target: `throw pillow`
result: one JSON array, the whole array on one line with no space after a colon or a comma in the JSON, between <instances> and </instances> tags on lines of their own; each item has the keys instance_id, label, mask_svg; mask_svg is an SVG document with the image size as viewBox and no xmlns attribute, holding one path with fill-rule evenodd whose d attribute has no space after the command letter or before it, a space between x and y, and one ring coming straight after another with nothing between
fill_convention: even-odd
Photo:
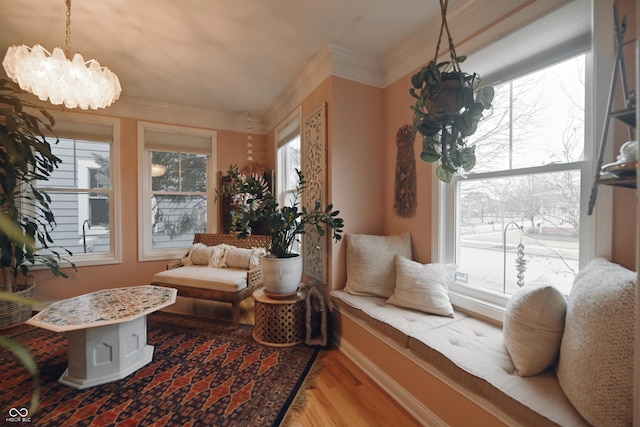
<instances>
[{"instance_id":1,"label":"throw pillow","mask_svg":"<svg viewBox=\"0 0 640 427\"><path fill-rule=\"evenodd\" d=\"M191 260L191 254L196 247L201 246L205 246L201 243L194 243L189 249L184 257L182 257L180 261L183 266L189 266L193 265L192 261Z\"/></svg>"},{"instance_id":2,"label":"throw pillow","mask_svg":"<svg viewBox=\"0 0 640 427\"><path fill-rule=\"evenodd\" d=\"M396 272L396 284L395 291L387 301L389 304L421 311L442 316L454 317L454 312L449 297L449 285L453 279L457 266L452 264L440 264L436 263L424 265L401 256L396 256L395 260Z\"/></svg>"},{"instance_id":3,"label":"throw pillow","mask_svg":"<svg viewBox=\"0 0 640 427\"><path fill-rule=\"evenodd\" d=\"M567 303L563 294L554 286L541 282L534 282L517 290L512 296L505 309L503 330L505 344L519 376L526 376L535 375L542 372L555 362L559 353L564 327Z\"/></svg>"},{"instance_id":4,"label":"throw pillow","mask_svg":"<svg viewBox=\"0 0 640 427\"><path fill-rule=\"evenodd\" d=\"M230 250L226 256L226 266L230 268L244 269L248 270L250 267L250 260L253 250L244 248L237 248L237 247Z\"/></svg>"},{"instance_id":5,"label":"throw pillow","mask_svg":"<svg viewBox=\"0 0 640 427\"><path fill-rule=\"evenodd\" d=\"M194 247L190 254L190 258L193 265L208 265L211 257L214 251L214 247L210 246L207 246L203 244L198 244L198 246Z\"/></svg>"},{"instance_id":6,"label":"throw pillow","mask_svg":"<svg viewBox=\"0 0 640 427\"><path fill-rule=\"evenodd\" d=\"M267 252L265 248L257 248L253 247L249 262L249 269L254 269L261 265L261 261L263 256L266 255Z\"/></svg>"},{"instance_id":7,"label":"throw pillow","mask_svg":"<svg viewBox=\"0 0 640 427\"><path fill-rule=\"evenodd\" d=\"M637 273L602 258L595 258L576 277L569 297L564 331L557 370L559 383L568 398L581 415L591 424L611 427L632 425L634 370L634 355Z\"/></svg>"},{"instance_id":8,"label":"throw pillow","mask_svg":"<svg viewBox=\"0 0 640 427\"><path fill-rule=\"evenodd\" d=\"M346 292L358 295L375 295L388 298L393 294L395 287L396 274L395 270L395 256L400 255L408 258L412 258L411 243L411 238L409 233L393 236L382 236L347 233L345 237L347 246L346 254L347 279L345 288Z\"/></svg>"},{"instance_id":9,"label":"throw pillow","mask_svg":"<svg viewBox=\"0 0 640 427\"><path fill-rule=\"evenodd\" d=\"M230 245L224 244L220 244L213 247L213 252L209 264L210 267L219 268L227 268L226 259L231 250L235 249L237 247Z\"/></svg>"}]
</instances>

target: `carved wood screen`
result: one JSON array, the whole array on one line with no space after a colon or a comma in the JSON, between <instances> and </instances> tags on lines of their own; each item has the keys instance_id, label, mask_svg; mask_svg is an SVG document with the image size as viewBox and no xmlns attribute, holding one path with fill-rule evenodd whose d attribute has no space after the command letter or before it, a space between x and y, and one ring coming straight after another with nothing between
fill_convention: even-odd
<instances>
[{"instance_id":1,"label":"carved wood screen","mask_svg":"<svg viewBox=\"0 0 640 427\"><path fill-rule=\"evenodd\" d=\"M326 110L326 104L322 103L314 112L304 119L302 133L302 167L307 183L307 188L303 195L302 204L310 210L318 199L325 206L327 202L326 190L327 170ZM308 228L303 236L303 253L304 273L308 276L326 284L327 256L327 235L322 236L313 228Z\"/></svg>"}]
</instances>

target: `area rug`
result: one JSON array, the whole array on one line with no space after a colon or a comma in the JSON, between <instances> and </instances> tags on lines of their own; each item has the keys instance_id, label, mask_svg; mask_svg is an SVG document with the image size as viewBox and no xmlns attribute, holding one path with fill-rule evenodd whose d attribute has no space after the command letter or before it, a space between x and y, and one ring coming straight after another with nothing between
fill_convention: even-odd
<instances>
[{"instance_id":1,"label":"area rug","mask_svg":"<svg viewBox=\"0 0 640 427\"><path fill-rule=\"evenodd\" d=\"M28 415L33 426L112 426L125 427L158 425L169 426L275 426L280 425L314 362L319 350L301 345L285 348L266 347L256 343L252 337L252 326L242 325L235 331L225 324L166 313L155 313L148 316L148 343L155 347L153 361L122 380L78 391L57 382L67 366L67 340L65 336L37 328L28 328L15 334L12 338L27 347L35 357L41 372L41 400L36 412ZM13 355L2 349L0 356L0 422L12 412L23 411L28 408L33 384L30 376Z\"/></svg>"}]
</instances>

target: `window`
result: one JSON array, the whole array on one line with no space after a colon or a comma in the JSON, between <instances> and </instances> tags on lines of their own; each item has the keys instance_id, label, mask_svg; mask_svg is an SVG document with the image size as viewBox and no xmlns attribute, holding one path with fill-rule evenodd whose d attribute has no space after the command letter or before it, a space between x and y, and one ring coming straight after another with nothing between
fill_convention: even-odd
<instances>
[{"instance_id":1,"label":"window","mask_svg":"<svg viewBox=\"0 0 640 427\"><path fill-rule=\"evenodd\" d=\"M499 307L503 307L511 294L521 286L543 276L568 295L575 275L581 266L595 252L591 235L594 229L594 220L585 215L591 181L594 155L592 129L585 127L592 112L587 104L595 85L585 84L595 78L589 66L593 61L585 36L556 41L562 48L547 52L543 47L535 53L536 40L529 40L530 54L540 60L505 66L500 58L494 61L504 66L503 70L490 69L491 64L478 65L478 71L502 82L492 84L496 90L492 115L481 122L476 133L468 141L476 146L477 166L465 177L455 177L451 184L438 184L437 260L459 265L455 283L451 287L453 301L460 306L499 319ZM563 18L589 22L590 6L574 2L543 18L547 20ZM499 49L490 46L487 50L504 54L521 49L517 33L500 41L504 45ZM540 27L540 21L531 25Z\"/></svg>"},{"instance_id":2,"label":"window","mask_svg":"<svg viewBox=\"0 0 640 427\"><path fill-rule=\"evenodd\" d=\"M140 202L140 260L165 259L184 255L184 248L189 247L193 241L194 233L214 232L217 228L215 205L213 199L215 168L215 132L202 131L178 127L147 124L142 123L139 129L142 150L140 166L140 170L146 172L140 174L141 197Z\"/></svg>"},{"instance_id":3,"label":"window","mask_svg":"<svg viewBox=\"0 0 640 427\"><path fill-rule=\"evenodd\" d=\"M117 142L118 129L117 122L108 119L84 118L73 116L65 116L56 119L55 131L59 139L58 144L52 144L52 152L62 160L60 167L54 171L49 180L38 182L38 187L48 193L52 199L51 207L55 215L57 226L52 235L55 245L70 250L73 255L69 258L78 265L89 265L115 262L118 258L118 224L112 219L118 217L114 214L117 204L117 179L113 171L117 170Z\"/></svg>"},{"instance_id":4,"label":"window","mask_svg":"<svg viewBox=\"0 0 640 427\"><path fill-rule=\"evenodd\" d=\"M277 173L277 191L278 203L283 206L286 205L292 205L297 197L296 190L298 183L298 176L295 169L301 170L301 145L300 122L300 111L298 110L285 120L284 125L280 127L276 130L277 145L277 163L276 167ZM301 242L295 242L292 251L299 254L301 250Z\"/></svg>"}]
</instances>

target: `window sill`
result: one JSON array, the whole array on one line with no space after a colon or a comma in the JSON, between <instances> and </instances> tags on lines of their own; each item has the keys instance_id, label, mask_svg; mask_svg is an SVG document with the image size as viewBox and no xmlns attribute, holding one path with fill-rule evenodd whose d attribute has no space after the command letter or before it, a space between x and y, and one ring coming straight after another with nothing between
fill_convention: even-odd
<instances>
[{"instance_id":1,"label":"window sill","mask_svg":"<svg viewBox=\"0 0 640 427\"><path fill-rule=\"evenodd\" d=\"M503 323L505 306L467 295L453 291L449 292L451 302L456 308L468 313L470 315L484 319L501 326Z\"/></svg>"}]
</instances>

